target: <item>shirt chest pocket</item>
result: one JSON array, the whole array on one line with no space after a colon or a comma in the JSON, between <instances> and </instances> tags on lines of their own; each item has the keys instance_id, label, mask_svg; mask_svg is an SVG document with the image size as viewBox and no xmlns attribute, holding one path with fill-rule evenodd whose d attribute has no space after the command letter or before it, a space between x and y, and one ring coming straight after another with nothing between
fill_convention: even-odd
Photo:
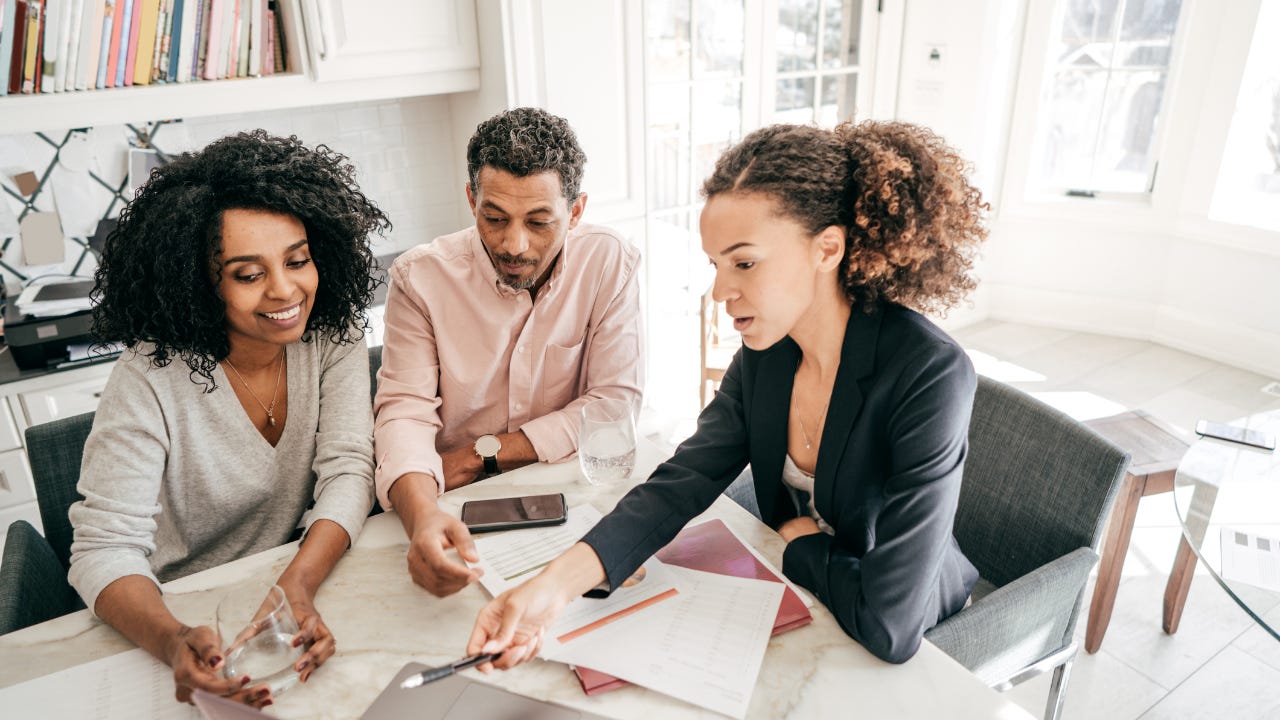
<instances>
[{"instance_id":1,"label":"shirt chest pocket","mask_svg":"<svg viewBox=\"0 0 1280 720\"><path fill-rule=\"evenodd\" d=\"M579 382L583 369L585 337L576 344L569 346L547 344L544 355L542 369L540 402L543 406L550 409L560 409L577 397Z\"/></svg>"}]
</instances>

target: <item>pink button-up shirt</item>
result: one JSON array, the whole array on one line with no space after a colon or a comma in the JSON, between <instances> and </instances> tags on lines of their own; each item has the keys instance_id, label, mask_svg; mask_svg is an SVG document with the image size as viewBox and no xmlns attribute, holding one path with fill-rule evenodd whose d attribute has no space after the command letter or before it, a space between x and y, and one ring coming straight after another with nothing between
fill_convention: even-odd
<instances>
[{"instance_id":1,"label":"pink button-up shirt","mask_svg":"<svg viewBox=\"0 0 1280 720\"><path fill-rule=\"evenodd\" d=\"M392 265L385 314L385 337L375 405L376 491L384 508L392 507L387 492L397 479L410 471L433 475L443 493L442 453L473 443L478 436L523 430L543 462L559 461L576 453L581 406L592 398L609 397L629 401L638 411L643 384L643 353L639 298L639 252L629 241L607 228L582 224L569 232L561 255L534 303L528 291L517 291L501 282L474 226L405 252Z\"/></svg>"}]
</instances>

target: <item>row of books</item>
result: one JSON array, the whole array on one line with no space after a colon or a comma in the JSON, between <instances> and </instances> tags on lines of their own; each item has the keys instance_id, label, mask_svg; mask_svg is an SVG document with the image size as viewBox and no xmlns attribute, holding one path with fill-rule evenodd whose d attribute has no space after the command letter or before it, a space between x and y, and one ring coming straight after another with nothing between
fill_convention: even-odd
<instances>
[{"instance_id":1,"label":"row of books","mask_svg":"<svg viewBox=\"0 0 1280 720\"><path fill-rule=\"evenodd\" d=\"M65 92L153 84L259 76L287 72L284 28L279 15L278 0L0 0L0 95Z\"/></svg>"}]
</instances>

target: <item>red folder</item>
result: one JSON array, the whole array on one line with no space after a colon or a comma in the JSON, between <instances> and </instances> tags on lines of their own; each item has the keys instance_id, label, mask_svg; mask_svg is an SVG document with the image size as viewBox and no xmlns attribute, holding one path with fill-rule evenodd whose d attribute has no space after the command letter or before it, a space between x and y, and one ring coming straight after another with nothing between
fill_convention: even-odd
<instances>
[{"instance_id":1,"label":"red folder","mask_svg":"<svg viewBox=\"0 0 1280 720\"><path fill-rule=\"evenodd\" d=\"M782 582L778 576L755 557L720 519L716 519L685 528L672 542L657 553L656 557L665 563L690 569L732 576ZM802 600L790 587L786 587L778 611L771 635L776 635L810 623L813 617ZM628 682L614 676L587 668L573 667L585 694L594 695L627 686Z\"/></svg>"}]
</instances>

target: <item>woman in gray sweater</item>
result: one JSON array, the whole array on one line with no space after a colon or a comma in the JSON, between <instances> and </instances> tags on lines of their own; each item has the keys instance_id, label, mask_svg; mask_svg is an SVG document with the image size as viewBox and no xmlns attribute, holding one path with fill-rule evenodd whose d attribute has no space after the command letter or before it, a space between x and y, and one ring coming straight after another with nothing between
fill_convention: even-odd
<instances>
[{"instance_id":1,"label":"woman in gray sweater","mask_svg":"<svg viewBox=\"0 0 1280 720\"><path fill-rule=\"evenodd\" d=\"M95 335L127 345L102 396L85 452L78 489L85 498L69 510L74 532L69 580L95 614L174 669L177 699L189 702L192 688L229 696L260 707L272 703L266 687L246 687L249 677L223 678L222 650L212 628L186 626L167 611L158 584L285 543L300 529L304 541L279 580L302 630L293 643L309 647L295 665L303 680L335 651L334 639L312 604L317 588L356 537L373 502L372 426L367 353L361 328L377 282L367 236L391 227L385 215L358 189L348 160L324 146L314 149L258 131L227 137L160 167L121 214L118 228L108 237L96 276Z\"/></svg>"}]
</instances>

